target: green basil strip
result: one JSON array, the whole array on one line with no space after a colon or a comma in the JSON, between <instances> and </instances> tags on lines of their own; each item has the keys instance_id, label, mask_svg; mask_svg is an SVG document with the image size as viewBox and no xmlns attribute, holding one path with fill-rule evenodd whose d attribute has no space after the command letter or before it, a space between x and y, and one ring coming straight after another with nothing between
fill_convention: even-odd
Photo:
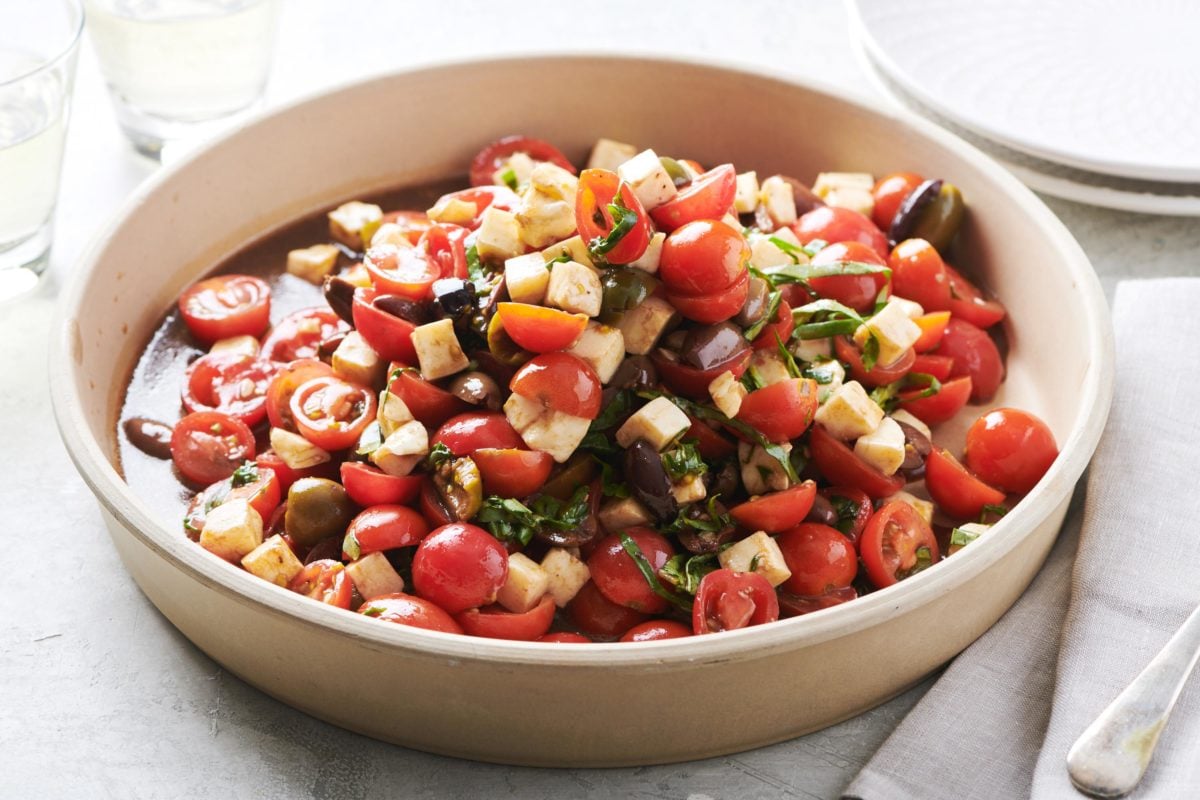
<instances>
[{"instance_id":1,"label":"green basil strip","mask_svg":"<svg viewBox=\"0 0 1200 800\"><path fill-rule=\"evenodd\" d=\"M906 386L912 384L923 385L926 387L914 398L907 399L921 399L933 396L940 392L942 384L937 378L930 374L924 373L909 373L905 378Z\"/></svg>"},{"instance_id":2,"label":"green basil strip","mask_svg":"<svg viewBox=\"0 0 1200 800\"><path fill-rule=\"evenodd\" d=\"M606 236L593 239L588 245L588 249L593 258L603 262L603 256L615 248L637 223L639 217L636 211L625 206L618 188L613 202L608 204L607 208L613 220L613 226Z\"/></svg>"},{"instance_id":3,"label":"green basil strip","mask_svg":"<svg viewBox=\"0 0 1200 800\"><path fill-rule=\"evenodd\" d=\"M691 613L693 606L692 601L666 589L659 581L652 567L634 540L625 531L619 534L623 549L628 553L654 593L686 612Z\"/></svg>"},{"instance_id":4,"label":"green basil strip","mask_svg":"<svg viewBox=\"0 0 1200 800\"><path fill-rule=\"evenodd\" d=\"M815 278L830 277L844 275L869 275L880 274L891 277L891 269L885 266L855 261L839 261L817 265L809 263L798 263L787 265L769 267L762 270L765 278L774 286L792 283L806 283ZM794 251L798 249L794 246L775 237L771 237L770 241L778 246L787 244Z\"/></svg>"},{"instance_id":5,"label":"green basil strip","mask_svg":"<svg viewBox=\"0 0 1200 800\"><path fill-rule=\"evenodd\" d=\"M957 527L952 530L949 541L951 546L964 547L977 539L981 535L978 533L964 530Z\"/></svg>"},{"instance_id":6,"label":"green basil strip","mask_svg":"<svg viewBox=\"0 0 1200 800\"><path fill-rule=\"evenodd\" d=\"M778 313L782 298L782 293L778 290L772 290L769 295L768 305L763 316L756 322L744 331L744 338L749 341L752 341L759 336L766 326L772 322Z\"/></svg>"}]
</instances>

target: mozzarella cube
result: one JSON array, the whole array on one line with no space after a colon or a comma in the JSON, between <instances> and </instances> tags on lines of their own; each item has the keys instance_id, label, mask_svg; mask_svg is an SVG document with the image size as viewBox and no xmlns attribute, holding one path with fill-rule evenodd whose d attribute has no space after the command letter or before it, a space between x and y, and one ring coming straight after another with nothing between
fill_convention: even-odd
<instances>
[{"instance_id":1,"label":"mozzarella cube","mask_svg":"<svg viewBox=\"0 0 1200 800\"><path fill-rule=\"evenodd\" d=\"M561 257L566 256L570 260L588 267L594 270L598 270L590 256L587 246L580 235L576 235L548 247L540 252L545 262L549 262Z\"/></svg>"},{"instance_id":2,"label":"mozzarella cube","mask_svg":"<svg viewBox=\"0 0 1200 800\"><path fill-rule=\"evenodd\" d=\"M499 263L523 253L525 249L521 235L521 227L515 214L490 205L482 214L476 234L475 244L477 253L481 260Z\"/></svg>"},{"instance_id":3,"label":"mozzarella cube","mask_svg":"<svg viewBox=\"0 0 1200 800\"><path fill-rule=\"evenodd\" d=\"M412 420L397 427L370 455L370 460L383 471L392 476L407 476L429 452L428 432L421 422Z\"/></svg>"},{"instance_id":4,"label":"mozzarella cube","mask_svg":"<svg viewBox=\"0 0 1200 800\"><path fill-rule=\"evenodd\" d=\"M357 263L342 273L340 277L355 286L362 288L371 288L373 284L370 274L362 263Z\"/></svg>"},{"instance_id":5,"label":"mozzarella cube","mask_svg":"<svg viewBox=\"0 0 1200 800\"><path fill-rule=\"evenodd\" d=\"M872 192L874 185L873 175L864 173L820 173L813 187L813 192L830 206L851 209L870 218L874 208L874 198Z\"/></svg>"},{"instance_id":6,"label":"mozzarella cube","mask_svg":"<svg viewBox=\"0 0 1200 800\"><path fill-rule=\"evenodd\" d=\"M441 222L454 224L465 225L473 221L478 213L478 208L475 203L467 201L449 194L442 197L426 212L428 217L435 222Z\"/></svg>"},{"instance_id":7,"label":"mozzarella cube","mask_svg":"<svg viewBox=\"0 0 1200 800\"><path fill-rule=\"evenodd\" d=\"M549 411L541 403L512 392L503 406L507 421L519 432L534 424L540 417Z\"/></svg>"},{"instance_id":8,"label":"mozzarella cube","mask_svg":"<svg viewBox=\"0 0 1200 800\"><path fill-rule=\"evenodd\" d=\"M803 371L804 375L817 381L818 387L818 403L824 403L841 388L845 379L845 369L839 361L832 360L814 362Z\"/></svg>"},{"instance_id":9,"label":"mozzarella cube","mask_svg":"<svg viewBox=\"0 0 1200 800\"><path fill-rule=\"evenodd\" d=\"M379 596L403 592L405 585L404 581L382 552L373 552L347 565L345 570L358 592L365 601Z\"/></svg>"},{"instance_id":10,"label":"mozzarella cube","mask_svg":"<svg viewBox=\"0 0 1200 800\"><path fill-rule=\"evenodd\" d=\"M825 361L833 357L833 346L832 339L828 337L814 339L798 340L791 346L790 351L797 360L807 362Z\"/></svg>"},{"instance_id":11,"label":"mozzarella cube","mask_svg":"<svg viewBox=\"0 0 1200 800\"><path fill-rule=\"evenodd\" d=\"M797 247L801 244L790 228L784 227L770 234L752 233L748 239L751 251L750 264L759 269L767 269L773 267L786 266L798 263L807 263L809 259L805 254L797 252L792 253L782 248L771 239L779 239Z\"/></svg>"},{"instance_id":12,"label":"mozzarella cube","mask_svg":"<svg viewBox=\"0 0 1200 800\"><path fill-rule=\"evenodd\" d=\"M743 401L749 392L742 383L733 376L732 372L727 370L715 378L708 386L708 391L716 407L726 416L730 418L736 417Z\"/></svg>"},{"instance_id":13,"label":"mozzarella cube","mask_svg":"<svg viewBox=\"0 0 1200 800\"><path fill-rule=\"evenodd\" d=\"M630 267L638 269L649 274L656 274L658 270L666 234L660 231L655 233L650 239L646 249L640 257L629 264Z\"/></svg>"},{"instance_id":14,"label":"mozzarella cube","mask_svg":"<svg viewBox=\"0 0 1200 800\"><path fill-rule=\"evenodd\" d=\"M616 172L619 166L635 156L638 149L633 145L605 138L601 138L596 141L591 152L587 165L587 169L601 169Z\"/></svg>"},{"instance_id":15,"label":"mozzarella cube","mask_svg":"<svg viewBox=\"0 0 1200 800\"><path fill-rule=\"evenodd\" d=\"M547 409L538 402L514 393L505 401L504 410L508 421L518 432L527 446L531 449L547 452L559 463L565 462L574 452L590 427L590 420L561 412Z\"/></svg>"},{"instance_id":16,"label":"mozzarella cube","mask_svg":"<svg viewBox=\"0 0 1200 800\"><path fill-rule=\"evenodd\" d=\"M504 268L504 280L510 299L515 302L540 305L544 299L550 276L550 272L541 253L530 253L505 260Z\"/></svg>"},{"instance_id":17,"label":"mozzarella cube","mask_svg":"<svg viewBox=\"0 0 1200 800\"><path fill-rule=\"evenodd\" d=\"M655 152L651 149L647 149L620 165L617 170L618 175L622 181L628 184L647 212L671 199L678 193L676 186Z\"/></svg>"},{"instance_id":18,"label":"mozzarella cube","mask_svg":"<svg viewBox=\"0 0 1200 800\"><path fill-rule=\"evenodd\" d=\"M249 335L241 335L218 340L210 347L210 353L223 353L254 356L258 356L260 351L260 344L258 339Z\"/></svg>"},{"instance_id":19,"label":"mozzarella cube","mask_svg":"<svg viewBox=\"0 0 1200 800\"><path fill-rule=\"evenodd\" d=\"M380 426L381 433L384 439L391 435L398 428L414 419L410 409L400 396L386 389L381 393L376 418Z\"/></svg>"},{"instance_id":20,"label":"mozzarella cube","mask_svg":"<svg viewBox=\"0 0 1200 800\"><path fill-rule=\"evenodd\" d=\"M643 439L660 452L691 427L691 420L675 404L665 397L657 397L630 416L617 432L616 437L618 443L621 447L628 448L639 439Z\"/></svg>"},{"instance_id":21,"label":"mozzarella cube","mask_svg":"<svg viewBox=\"0 0 1200 800\"><path fill-rule=\"evenodd\" d=\"M894 501L900 501L908 503L926 523L932 525L934 506L931 501L919 498L912 494L905 491L900 491L882 500L884 504Z\"/></svg>"},{"instance_id":22,"label":"mozzarella cube","mask_svg":"<svg viewBox=\"0 0 1200 800\"><path fill-rule=\"evenodd\" d=\"M768 386L788 380L792 377L786 365L775 348L762 348L754 351L748 368L753 370L764 386Z\"/></svg>"},{"instance_id":23,"label":"mozzarella cube","mask_svg":"<svg viewBox=\"0 0 1200 800\"><path fill-rule=\"evenodd\" d=\"M794 190L792 185L776 174L768 178L762 182L760 190L760 200L768 216L777 228L795 222L797 218Z\"/></svg>"},{"instance_id":24,"label":"mozzarella cube","mask_svg":"<svg viewBox=\"0 0 1200 800\"><path fill-rule=\"evenodd\" d=\"M399 248L410 248L414 246L409 236L409 229L396 223L384 222L375 232L371 238L370 244L372 248L380 246L391 246Z\"/></svg>"},{"instance_id":25,"label":"mozzarella cube","mask_svg":"<svg viewBox=\"0 0 1200 800\"><path fill-rule=\"evenodd\" d=\"M722 567L737 572L755 572L763 576L775 588L786 581L791 575L780 548L774 539L761 530L752 535L734 544L720 553L717 559Z\"/></svg>"},{"instance_id":26,"label":"mozzarella cube","mask_svg":"<svg viewBox=\"0 0 1200 800\"><path fill-rule=\"evenodd\" d=\"M551 548L543 558L540 565L548 578L547 590L552 596L556 605L561 608L567 605L590 579L590 573L586 564L565 548Z\"/></svg>"},{"instance_id":27,"label":"mozzarella cube","mask_svg":"<svg viewBox=\"0 0 1200 800\"><path fill-rule=\"evenodd\" d=\"M753 213L758 205L758 197L760 188L756 172L750 171L737 175L734 208L737 213Z\"/></svg>"},{"instance_id":28,"label":"mozzarella cube","mask_svg":"<svg viewBox=\"0 0 1200 800\"><path fill-rule=\"evenodd\" d=\"M627 528L645 525L653 523L653 518L649 511L638 501L632 497L608 499L601 507L598 513L598 518L604 529L610 533L618 532Z\"/></svg>"},{"instance_id":29,"label":"mozzarella cube","mask_svg":"<svg viewBox=\"0 0 1200 800\"><path fill-rule=\"evenodd\" d=\"M330 234L336 240L356 250L365 250L369 246L372 236L382 223L383 211L378 205L352 201L342 205L327 214Z\"/></svg>"},{"instance_id":30,"label":"mozzarella cube","mask_svg":"<svg viewBox=\"0 0 1200 800\"><path fill-rule=\"evenodd\" d=\"M924 315L924 308L918 303L892 294L887 301L887 305L897 305L909 319L915 320Z\"/></svg>"},{"instance_id":31,"label":"mozzarella cube","mask_svg":"<svg viewBox=\"0 0 1200 800\"><path fill-rule=\"evenodd\" d=\"M271 427L269 436L271 447L289 468L297 470L304 469L328 462L331 457L329 453L313 444L300 435L279 427Z\"/></svg>"},{"instance_id":32,"label":"mozzarella cube","mask_svg":"<svg viewBox=\"0 0 1200 800\"><path fill-rule=\"evenodd\" d=\"M874 432L859 437L854 447L855 454L862 460L886 475L892 475L898 470L905 458L905 436L899 425L889 417L884 417Z\"/></svg>"},{"instance_id":33,"label":"mozzarella cube","mask_svg":"<svg viewBox=\"0 0 1200 800\"><path fill-rule=\"evenodd\" d=\"M318 244L306 248L292 250L288 252L286 260L286 268L287 272L319 286L326 277L333 272L340 252L336 246L329 244Z\"/></svg>"},{"instance_id":34,"label":"mozzarella cube","mask_svg":"<svg viewBox=\"0 0 1200 800\"><path fill-rule=\"evenodd\" d=\"M626 351L631 354L642 355L649 353L655 346L667 327L677 319L677 313L673 306L665 299L651 296L625 314L617 325L623 334Z\"/></svg>"},{"instance_id":35,"label":"mozzarella cube","mask_svg":"<svg viewBox=\"0 0 1200 800\"><path fill-rule=\"evenodd\" d=\"M421 373L424 378L431 381L453 374L466 368L470 362L458 342L452 319L444 319L416 327L411 334L411 340L417 355Z\"/></svg>"},{"instance_id":36,"label":"mozzarella cube","mask_svg":"<svg viewBox=\"0 0 1200 800\"><path fill-rule=\"evenodd\" d=\"M565 351L582 359L594 369L601 382L606 384L610 380L623 359L625 352L623 335L619 329L590 320L577 340Z\"/></svg>"},{"instance_id":37,"label":"mozzarella cube","mask_svg":"<svg viewBox=\"0 0 1200 800\"><path fill-rule=\"evenodd\" d=\"M551 163L539 163L532 171L528 188L524 192L516 213L521 239L530 247L541 248L570 236L576 232L575 207L575 198L577 179L568 171Z\"/></svg>"},{"instance_id":38,"label":"mozzarella cube","mask_svg":"<svg viewBox=\"0 0 1200 800\"><path fill-rule=\"evenodd\" d=\"M237 563L261 544L263 540L263 519L247 500L237 499L228 501L208 511L199 539L200 545L217 556L233 563Z\"/></svg>"},{"instance_id":39,"label":"mozzarella cube","mask_svg":"<svg viewBox=\"0 0 1200 800\"><path fill-rule=\"evenodd\" d=\"M261 543L240 560L244 569L262 579L286 588L293 578L303 569L303 565L280 534L276 534Z\"/></svg>"},{"instance_id":40,"label":"mozzarella cube","mask_svg":"<svg viewBox=\"0 0 1200 800\"><path fill-rule=\"evenodd\" d=\"M524 613L536 607L549 590L550 577L539 564L521 553L512 553L508 559L508 571L506 581L499 590L496 601L507 610L516 613Z\"/></svg>"},{"instance_id":41,"label":"mozzarella cube","mask_svg":"<svg viewBox=\"0 0 1200 800\"><path fill-rule=\"evenodd\" d=\"M553 263L546 292L545 305L573 313L581 313L593 318L600 313L603 290L598 274L587 267L574 261Z\"/></svg>"},{"instance_id":42,"label":"mozzarella cube","mask_svg":"<svg viewBox=\"0 0 1200 800\"><path fill-rule=\"evenodd\" d=\"M706 488L702 478L696 475L689 475L680 481L672 485L672 494L679 507L704 500L706 496Z\"/></svg>"},{"instance_id":43,"label":"mozzarella cube","mask_svg":"<svg viewBox=\"0 0 1200 800\"><path fill-rule=\"evenodd\" d=\"M781 491L788 488L790 484L787 472L783 465L763 448L743 441L738 443L738 451L743 486L750 495L759 495L774 491ZM789 442L780 446L784 451L790 454L792 446Z\"/></svg>"},{"instance_id":44,"label":"mozzarella cube","mask_svg":"<svg viewBox=\"0 0 1200 800\"><path fill-rule=\"evenodd\" d=\"M388 365L357 331L349 331L332 355L331 364L335 374L352 383L369 387L382 382Z\"/></svg>"},{"instance_id":45,"label":"mozzarella cube","mask_svg":"<svg viewBox=\"0 0 1200 800\"><path fill-rule=\"evenodd\" d=\"M952 555L980 536L988 532L992 526L987 524L979 523L966 523L955 528L951 536L951 542L946 555ZM955 544L953 540L959 531L969 540L963 544Z\"/></svg>"},{"instance_id":46,"label":"mozzarella cube","mask_svg":"<svg viewBox=\"0 0 1200 800\"><path fill-rule=\"evenodd\" d=\"M903 423L917 430L927 438L932 439L932 435L931 430L927 424L906 410L899 409L892 412L890 416L898 423Z\"/></svg>"},{"instance_id":47,"label":"mozzarella cube","mask_svg":"<svg viewBox=\"0 0 1200 800\"><path fill-rule=\"evenodd\" d=\"M815 421L820 424L834 437L846 441L870 434L878 428L884 417L884 412L869 396L861 384L856 381L851 381L842 385L818 410L815 415Z\"/></svg>"},{"instance_id":48,"label":"mozzarella cube","mask_svg":"<svg viewBox=\"0 0 1200 800\"><path fill-rule=\"evenodd\" d=\"M921 329L906 313L900 305L888 303L855 332L854 341L862 348L865 344L869 335L873 333L879 345L878 362L882 366L893 363L902 356L920 338Z\"/></svg>"}]
</instances>

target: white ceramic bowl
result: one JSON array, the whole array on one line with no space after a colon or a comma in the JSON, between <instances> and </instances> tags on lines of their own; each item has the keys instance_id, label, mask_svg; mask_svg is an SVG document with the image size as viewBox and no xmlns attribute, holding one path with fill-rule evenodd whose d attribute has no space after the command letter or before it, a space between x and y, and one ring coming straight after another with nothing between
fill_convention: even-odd
<instances>
[{"instance_id":1,"label":"white ceramic bowl","mask_svg":"<svg viewBox=\"0 0 1200 800\"><path fill-rule=\"evenodd\" d=\"M78 468L100 501L103 516L125 565L149 598L186 636L230 671L276 698L335 724L418 749L484 760L533 765L628 765L707 757L787 739L857 714L904 690L960 651L997 620L1027 586L1052 545L1074 486L1097 444L1108 410L1112 377L1111 331L1101 288L1083 252L1053 215L1027 189L977 151L921 120L896 116L794 81L699 64L611 57L554 57L455 64L374 79L285 108L206 148L146 184L80 263L60 307L61 321L52 349L52 388L61 434ZM315 209L383 188L461 174L478 146L514 131L545 137L579 161L600 134L713 164L728 160L763 173L784 172L810 181L819 170L890 171L904 168L955 181L969 202L964 259L1012 312L1005 402L1037 411L1052 426L1063 452L1045 478L993 531L948 561L882 592L808 616L721 635L633 645L552 646L461 637L391 625L330 608L274 586L213 557L182 536L174 520L155 519L117 472L115 425L125 381L148 336L181 290L246 241Z\"/></svg>"}]
</instances>

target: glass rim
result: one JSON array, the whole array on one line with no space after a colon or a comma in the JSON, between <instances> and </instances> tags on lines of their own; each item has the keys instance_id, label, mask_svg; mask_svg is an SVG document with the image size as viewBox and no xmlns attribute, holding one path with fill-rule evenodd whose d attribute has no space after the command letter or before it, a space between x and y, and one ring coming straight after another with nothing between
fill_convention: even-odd
<instances>
[{"instance_id":1,"label":"glass rim","mask_svg":"<svg viewBox=\"0 0 1200 800\"><path fill-rule=\"evenodd\" d=\"M0 80L0 87L11 85L47 70L56 67L76 50L81 39L85 24L86 13L81 0L60 0L64 5L75 11L77 19L74 29L62 49L46 59L30 70L4 80Z\"/></svg>"}]
</instances>

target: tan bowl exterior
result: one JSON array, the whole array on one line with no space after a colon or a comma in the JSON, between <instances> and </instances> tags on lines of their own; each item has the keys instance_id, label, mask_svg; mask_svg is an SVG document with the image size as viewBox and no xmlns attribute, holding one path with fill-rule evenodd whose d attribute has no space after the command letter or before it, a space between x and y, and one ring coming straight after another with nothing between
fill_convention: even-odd
<instances>
[{"instance_id":1,"label":"tan bowl exterior","mask_svg":"<svg viewBox=\"0 0 1200 800\"><path fill-rule=\"evenodd\" d=\"M61 433L80 472L97 496L121 558L146 595L189 638L227 669L280 700L342 727L422 750L502 763L556 766L614 766L676 761L733 752L789 738L852 716L893 696L958 653L1005 612L1031 580L1054 541L1074 485L1098 443L1111 397L1112 342L1104 296L1084 254L1053 215L1018 182L970 146L919 120L903 118L795 82L701 64L643 59L581 56L455 64L375 79L283 109L216 143L149 182L84 258L60 307L61 325L52 352L52 390ZM516 131L555 141L578 162L599 134L714 163L731 158L766 175L779 170L810 181L818 170L914 171L953 179L975 209L963 234L969 259L1011 311L1009 375L1004 400L1041 413L1057 434L1063 453L1038 487L989 534L949 561L885 591L810 616L717 636L632 645L551 646L467 638L385 624L330 608L275 587L211 556L149 513L116 471L114 427L124 380L149 334L181 289L245 241L315 208L385 187L459 174L482 142Z\"/></svg>"}]
</instances>

